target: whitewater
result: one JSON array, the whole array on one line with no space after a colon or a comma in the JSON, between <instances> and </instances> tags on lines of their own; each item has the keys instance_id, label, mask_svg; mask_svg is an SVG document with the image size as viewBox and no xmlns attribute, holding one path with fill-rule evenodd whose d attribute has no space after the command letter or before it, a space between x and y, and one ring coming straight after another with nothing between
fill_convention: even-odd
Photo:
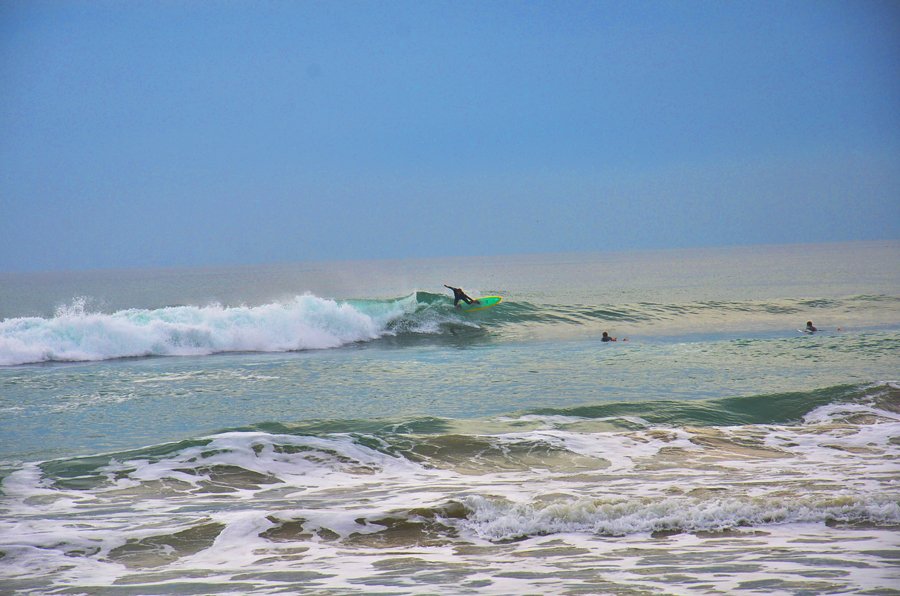
<instances>
[{"instance_id":1,"label":"whitewater","mask_svg":"<svg viewBox=\"0 0 900 596\"><path fill-rule=\"evenodd\" d=\"M222 352L263 351L281 351L336 348L354 342L374 339L388 333L387 324L407 311L410 300L399 300L365 312L350 304L303 294L288 302L251 307L218 305L169 307L160 309L130 309L107 314L85 311L85 299L75 299L71 305L59 308L52 318L26 317L7 320L0 323L0 365L7 365L49 361L83 361L145 356L201 355Z\"/></svg>"},{"instance_id":2,"label":"whitewater","mask_svg":"<svg viewBox=\"0 0 900 596\"><path fill-rule=\"evenodd\" d=\"M353 593L384 594L636 593L895 593L900 580L900 242L878 242L669 251L294 264L209 269L0 274L0 592L19 594ZM503 294L501 306L468 315L455 309L442 284L462 285L471 295ZM813 335L800 332L809 319L821 330ZM600 341L604 330L618 341Z\"/></svg>"}]
</instances>

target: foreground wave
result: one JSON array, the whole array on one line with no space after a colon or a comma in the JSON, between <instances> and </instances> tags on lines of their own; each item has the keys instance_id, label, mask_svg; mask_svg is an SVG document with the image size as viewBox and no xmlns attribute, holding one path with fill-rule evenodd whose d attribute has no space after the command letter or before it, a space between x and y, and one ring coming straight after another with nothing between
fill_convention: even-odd
<instances>
[{"instance_id":1,"label":"foreground wave","mask_svg":"<svg viewBox=\"0 0 900 596\"><path fill-rule=\"evenodd\" d=\"M534 577L522 575L522 584L498 582L495 566L528 558L556 582L598 582L598 560L620 569L630 540L666 539L688 534L687 546L709 540L717 553L734 540L743 554L734 574L764 570L774 542L782 540L788 545L811 528L841 549L841 557L882 583L891 566L878 561L900 522L900 498L895 489L900 421L900 386L888 383L868 386L842 386L809 393L713 400L703 405L726 412L714 421L687 406L674 416L671 403L624 404L559 411L533 411L482 422L492 433L464 427L465 422L434 419L260 425L131 451L26 464L8 471L2 483L4 515L0 524L1 579L8 589L65 589L90 592L95 586L127 585L144 594L185 590L184 572L197 579L191 590L291 591L312 592L337 583L351 591L385 584L394 568L437 591L450 590L461 577L468 578L467 592L492 585L495 593L522 591ZM679 581L691 585L691 573L710 573L691 548L683 547L670 563L679 567ZM661 589L674 575L643 574L639 580ZM860 578L847 574L831 577L838 587L858 585ZM558 572L583 563L591 573L576 577ZM793 403L787 418L778 412ZM643 553L656 547L642 541ZM492 582L478 584L485 572Z\"/></svg>"}]
</instances>

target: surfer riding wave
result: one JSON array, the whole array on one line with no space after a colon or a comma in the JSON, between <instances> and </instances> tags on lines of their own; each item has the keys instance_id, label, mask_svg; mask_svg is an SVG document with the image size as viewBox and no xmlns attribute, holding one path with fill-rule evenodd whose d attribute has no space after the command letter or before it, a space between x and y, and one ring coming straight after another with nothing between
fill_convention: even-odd
<instances>
[{"instance_id":1,"label":"surfer riding wave","mask_svg":"<svg viewBox=\"0 0 900 596\"><path fill-rule=\"evenodd\" d=\"M459 306L459 302L462 301L468 304L479 304L479 301L471 298L460 288L453 287L448 285L444 284L444 288L445 287L452 290L454 294L454 306L458 308Z\"/></svg>"}]
</instances>

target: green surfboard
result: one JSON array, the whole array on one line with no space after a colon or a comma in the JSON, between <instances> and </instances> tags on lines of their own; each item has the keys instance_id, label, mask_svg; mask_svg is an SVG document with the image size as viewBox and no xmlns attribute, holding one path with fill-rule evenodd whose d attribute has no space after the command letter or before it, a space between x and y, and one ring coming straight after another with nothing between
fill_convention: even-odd
<instances>
[{"instance_id":1,"label":"green surfboard","mask_svg":"<svg viewBox=\"0 0 900 596\"><path fill-rule=\"evenodd\" d=\"M477 302L473 302L472 304L467 304L461 301L459 304L460 309L466 312L472 312L484 310L490 308L502 302L502 296L487 296L485 297L476 298Z\"/></svg>"}]
</instances>

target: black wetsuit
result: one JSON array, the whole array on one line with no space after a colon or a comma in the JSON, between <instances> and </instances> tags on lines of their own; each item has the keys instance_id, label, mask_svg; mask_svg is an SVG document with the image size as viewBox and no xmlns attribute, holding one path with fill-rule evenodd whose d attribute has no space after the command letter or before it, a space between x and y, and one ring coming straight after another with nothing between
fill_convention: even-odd
<instances>
[{"instance_id":1,"label":"black wetsuit","mask_svg":"<svg viewBox=\"0 0 900 596\"><path fill-rule=\"evenodd\" d=\"M454 291L454 306L458 305L459 301L463 301L467 304L471 304L475 301L467 295L464 292L461 288L456 288L449 286L445 284L445 288L446 287Z\"/></svg>"}]
</instances>

